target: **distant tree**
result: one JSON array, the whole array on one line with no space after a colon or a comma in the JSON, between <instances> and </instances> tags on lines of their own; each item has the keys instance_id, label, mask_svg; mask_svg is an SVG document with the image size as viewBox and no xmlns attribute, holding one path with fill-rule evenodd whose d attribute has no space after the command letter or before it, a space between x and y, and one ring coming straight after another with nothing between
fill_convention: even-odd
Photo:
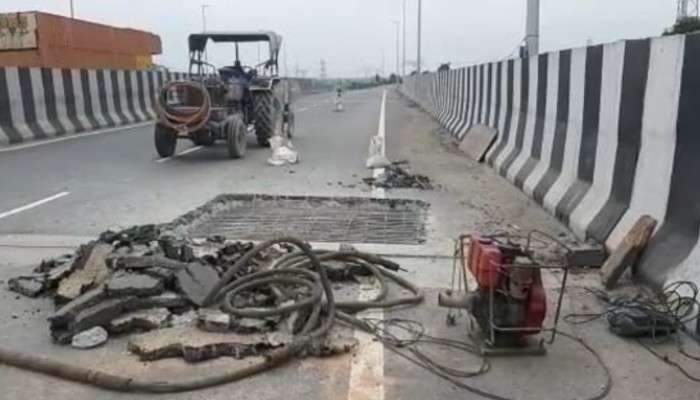
<instances>
[{"instance_id":1,"label":"distant tree","mask_svg":"<svg viewBox=\"0 0 700 400\"><path fill-rule=\"evenodd\" d=\"M451 64L452 63L448 62L440 65L438 69L438 72L449 71L451 68Z\"/></svg>"},{"instance_id":2,"label":"distant tree","mask_svg":"<svg viewBox=\"0 0 700 400\"><path fill-rule=\"evenodd\" d=\"M667 29L664 33L664 35L685 34L696 32L700 31L700 18L696 17L689 17L680 20L676 22L673 27Z\"/></svg>"}]
</instances>

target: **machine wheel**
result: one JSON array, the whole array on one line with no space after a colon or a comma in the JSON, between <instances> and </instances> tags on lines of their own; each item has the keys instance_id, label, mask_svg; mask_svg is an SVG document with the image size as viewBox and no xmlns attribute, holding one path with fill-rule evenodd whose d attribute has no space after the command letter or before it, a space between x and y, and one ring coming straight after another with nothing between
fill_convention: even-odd
<instances>
[{"instance_id":1,"label":"machine wheel","mask_svg":"<svg viewBox=\"0 0 700 400\"><path fill-rule=\"evenodd\" d=\"M158 123L155 127L155 144L157 152L161 158L165 158L170 157L175 153L177 141L177 132L170 128Z\"/></svg>"},{"instance_id":2,"label":"machine wheel","mask_svg":"<svg viewBox=\"0 0 700 400\"><path fill-rule=\"evenodd\" d=\"M191 134L192 141L195 145L200 146L212 146L215 142L215 138L209 130L203 130L198 132Z\"/></svg>"},{"instance_id":3,"label":"machine wheel","mask_svg":"<svg viewBox=\"0 0 700 400\"><path fill-rule=\"evenodd\" d=\"M246 126L240 116L232 116L226 123L224 128L226 133L227 145L230 158L235 158L233 159L242 158L245 154L247 143L247 131Z\"/></svg>"},{"instance_id":4,"label":"machine wheel","mask_svg":"<svg viewBox=\"0 0 700 400\"><path fill-rule=\"evenodd\" d=\"M273 135L275 127L275 118L282 113L281 112L279 102L272 91L257 92L253 97L254 105L254 114L256 135L259 144L264 147L269 147L269 140Z\"/></svg>"}]
</instances>

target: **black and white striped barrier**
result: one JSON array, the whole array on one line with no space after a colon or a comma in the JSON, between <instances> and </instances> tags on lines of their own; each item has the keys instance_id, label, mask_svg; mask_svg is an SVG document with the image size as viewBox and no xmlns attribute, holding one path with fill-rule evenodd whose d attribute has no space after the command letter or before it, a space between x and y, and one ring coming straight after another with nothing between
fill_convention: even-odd
<instances>
[{"instance_id":1,"label":"black and white striped barrier","mask_svg":"<svg viewBox=\"0 0 700 400\"><path fill-rule=\"evenodd\" d=\"M155 71L56 69L46 68L0 67L0 145L23 143L30 140L43 139L148 121L155 119L154 104L156 91L166 81L184 78L186 74Z\"/></svg>"},{"instance_id":2,"label":"black and white striped barrier","mask_svg":"<svg viewBox=\"0 0 700 400\"><path fill-rule=\"evenodd\" d=\"M463 139L473 125L484 124L499 130L498 138L485 157L489 165L569 226L579 237L599 239L615 249L640 215L648 214L657 219L660 225L637 269L642 280L656 284L669 280L688 279L700 284L700 186L698 179L700 165L700 35L678 36L626 41L548 53L526 59L516 59L406 78L401 91L431 114L457 138Z\"/></svg>"}]
</instances>

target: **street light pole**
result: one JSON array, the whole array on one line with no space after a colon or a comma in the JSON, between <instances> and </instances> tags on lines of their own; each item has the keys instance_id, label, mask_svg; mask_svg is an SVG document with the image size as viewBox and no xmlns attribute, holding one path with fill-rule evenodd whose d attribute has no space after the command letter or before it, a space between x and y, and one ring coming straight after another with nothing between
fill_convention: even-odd
<instances>
[{"instance_id":1,"label":"street light pole","mask_svg":"<svg viewBox=\"0 0 700 400\"><path fill-rule=\"evenodd\" d=\"M418 0L418 25L417 29L418 33L417 48L417 73L421 74L421 53L422 19L422 0Z\"/></svg>"},{"instance_id":2,"label":"street light pole","mask_svg":"<svg viewBox=\"0 0 700 400\"><path fill-rule=\"evenodd\" d=\"M397 79L400 75L400 21L396 20L393 20L395 21L391 21L395 24L396 28L396 73Z\"/></svg>"},{"instance_id":3,"label":"street light pole","mask_svg":"<svg viewBox=\"0 0 700 400\"><path fill-rule=\"evenodd\" d=\"M405 76L406 74L406 21L407 23L406 16L406 12L407 0L403 0L403 35L402 40L403 44L402 57L402 75Z\"/></svg>"},{"instance_id":4,"label":"street light pole","mask_svg":"<svg viewBox=\"0 0 700 400\"><path fill-rule=\"evenodd\" d=\"M206 32L207 30L206 13L206 9L210 7L210 5L206 4L202 4L201 9L202 7L202 18L203 32Z\"/></svg>"},{"instance_id":5,"label":"street light pole","mask_svg":"<svg viewBox=\"0 0 700 400\"><path fill-rule=\"evenodd\" d=\"M71 19L74 19L74 1L72 0L70 0L70 13Z\"/></svg>"},{"instance_id":6,"label":"street light pole","mask_svg":"<svg viewBox=\"0 0 700 400\"><path fill-rule=\"evenodd\" d=\"M527 54L529 56L536 56L539 52L540 21L540 0L528 0L527 3L526 38Z\"/></svg>"}]
</instances>

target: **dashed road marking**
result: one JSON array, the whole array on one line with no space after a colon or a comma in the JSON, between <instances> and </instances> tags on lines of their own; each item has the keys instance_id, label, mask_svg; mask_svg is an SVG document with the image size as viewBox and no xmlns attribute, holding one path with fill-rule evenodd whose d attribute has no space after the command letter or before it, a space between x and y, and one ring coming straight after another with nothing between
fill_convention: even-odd
<instances>
[{"instance_id":1,"label":"dashed road marking","mask_svg":"<svg viewBox=\"0 0 700 400\"><path fill-rule=\"evenodd\" d=\"M199 150L203 148L203 146L197 146L187 149L175 154L174 156L163 158L156 160L157 163L163 163L168 161L174 158L194 152Z\"/></svg>"},{"instance_id":2,"label":"dashed road marking","mask_svg":"<svg viewBox=\"0 0 700 400\"><path fill-rule=\"evenodd\" d=\"M0 153L10 152L47 145L60 142L94 136L108 133L144 127L153 124L153 122L147 122L145 123L133 124L125 126L105 129L59 137L25 144L13 145L6 148L0 148Z\"/></svg>"},{"instance_id":3,"label":"dashed road marking","mask_svg":"<svg viewBox=\"0 0 700 400\"><path fill-rule=\"evenodd\" d=\"M56 194L42 199L28 204L2 213L0 213L0 220L5 218L31 209L42 205L61 198L66 196L70 194L69 192L61 192Z\"/></svg>"}]
</instances>

